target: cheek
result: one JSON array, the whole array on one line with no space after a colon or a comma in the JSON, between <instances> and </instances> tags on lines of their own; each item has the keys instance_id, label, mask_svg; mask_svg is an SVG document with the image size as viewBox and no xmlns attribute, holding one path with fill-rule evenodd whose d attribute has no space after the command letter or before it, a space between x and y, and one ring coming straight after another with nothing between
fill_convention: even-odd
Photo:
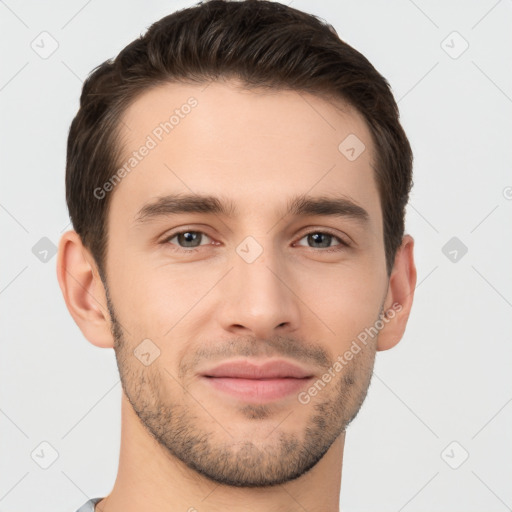
<instances>
[{"instance_id":1,"label":"cheek","mask_svg":"<svg viewBox=\"0 0 512 512\"><path fill-rule=\"evenodd\" d=\"M333 342L342 347L347 344L366 328L374 324L378 316L385 292L386 282L383 274L374 268L363 266L349 266L326 273L318 273L313 277L304 277L297 294L319 318L326 327L327 336L332 335Z\"/></svg>"},{"instance_id":2,"label":"cheek","mask_svg":"<svg viewBox=\"0 0 512 512\"><path fill-rule=\"evenodd\" d=\"M177 266L162 266L152 269L143 258L127 258L112 270L112 283L112 298L121 321L126 327L132 338L140 337L163 341L176 336L194 315L190 312L201 297L205 296L210 288L219 280L219 272L194 269L189 265Z\"/></svg>"}]
</instances>

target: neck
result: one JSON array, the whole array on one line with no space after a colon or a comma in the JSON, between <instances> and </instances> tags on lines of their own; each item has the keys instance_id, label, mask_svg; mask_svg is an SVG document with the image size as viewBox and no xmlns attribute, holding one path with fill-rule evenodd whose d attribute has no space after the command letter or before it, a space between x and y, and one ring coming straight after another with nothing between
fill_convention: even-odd
<instances>
[{"instance_id":1,"label":"neck","mask_svg":"<svg viewBox=\"0 0 512 512\"><path fill-rule=\"evenodd\" d=\"M229 510L233 512L246 511L249 502L252 512L330 512L339 512L339 502L345 434L339 436L321 460L309 471L296 479L281 485L261 488L243 488L220 485L195 472L173 456L146 431L123 393L122 406L121 446L118 473L112 492L96 505L95 512L157 512L164 510L194 512L213 512Z\"/></svg>"}]
</instances>

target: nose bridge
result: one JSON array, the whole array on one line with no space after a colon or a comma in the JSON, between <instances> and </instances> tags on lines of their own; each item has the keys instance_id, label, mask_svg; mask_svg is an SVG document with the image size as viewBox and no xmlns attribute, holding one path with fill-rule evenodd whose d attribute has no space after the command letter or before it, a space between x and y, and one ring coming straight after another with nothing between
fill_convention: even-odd
<instances>
[{"instance_id":1,"label":"nose bridge","mask_svg":"<svg viewBox=\"0 0 512 512\"><path fill-rule=\"evenodd\" d=\"M276 252L270 237L258 240L253 237L247 237L236 248L232 261L232 269L223 287L223 298L224 306L222 310L221 319L225 330L251 331L255 337L267 337L275 334L276 329L290 331L297 329L299 322L299 313L297 301L290 289L283 261Z\"/></svg>"}]
</instances>

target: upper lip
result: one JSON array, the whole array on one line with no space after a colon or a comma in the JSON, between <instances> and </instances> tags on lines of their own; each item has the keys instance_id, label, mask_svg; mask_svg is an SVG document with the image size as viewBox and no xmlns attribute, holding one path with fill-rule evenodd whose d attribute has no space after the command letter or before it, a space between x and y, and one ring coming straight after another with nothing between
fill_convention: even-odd
<instances>
[{"instance_id":1,"label":"upper lip","mask_svg":"<svg viewBox=\"0 0 512 512\"><path fill-rule=\"evenodd\" d=\"M208 377L217 377L255 379L292 378L305 378L312 377L312 373L306 369L284 360L272 360L257 364L258 363L247 360L240 360L236 361L225 362L209 370L202 372L202 375Z\"/></svg>"}]
</instances>

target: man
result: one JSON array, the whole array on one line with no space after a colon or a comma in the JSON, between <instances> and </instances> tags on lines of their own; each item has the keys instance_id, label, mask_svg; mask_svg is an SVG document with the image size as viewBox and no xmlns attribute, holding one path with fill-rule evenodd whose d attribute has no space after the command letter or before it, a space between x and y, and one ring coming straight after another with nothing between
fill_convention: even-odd
<instances>
[{"instance_id":1,"label":"man","mask_svg":"<svg viewBox=\"0 0 512 512\"><path fill-rule=\"evenodd\" d=\"M84 83L79 110L70 127L66 176L67 201L74 230L64 234L59 245L58 278L68 309L86 338L97 347L114 348L123 388L121 448L118 475L110 495L88 501L79 511L117 512L196 511L338 511L346 428L360 410L370 383L376 351L392 348L403 336L411 308L416 280L412 237L404 234L404 215L412 180L412 154L389 85L362 55L340 40L333 28L314 17L278 3L261 0L234 2L211 0L161 19L115 58L99 66Z\"/></svg>"}]
</instances>

